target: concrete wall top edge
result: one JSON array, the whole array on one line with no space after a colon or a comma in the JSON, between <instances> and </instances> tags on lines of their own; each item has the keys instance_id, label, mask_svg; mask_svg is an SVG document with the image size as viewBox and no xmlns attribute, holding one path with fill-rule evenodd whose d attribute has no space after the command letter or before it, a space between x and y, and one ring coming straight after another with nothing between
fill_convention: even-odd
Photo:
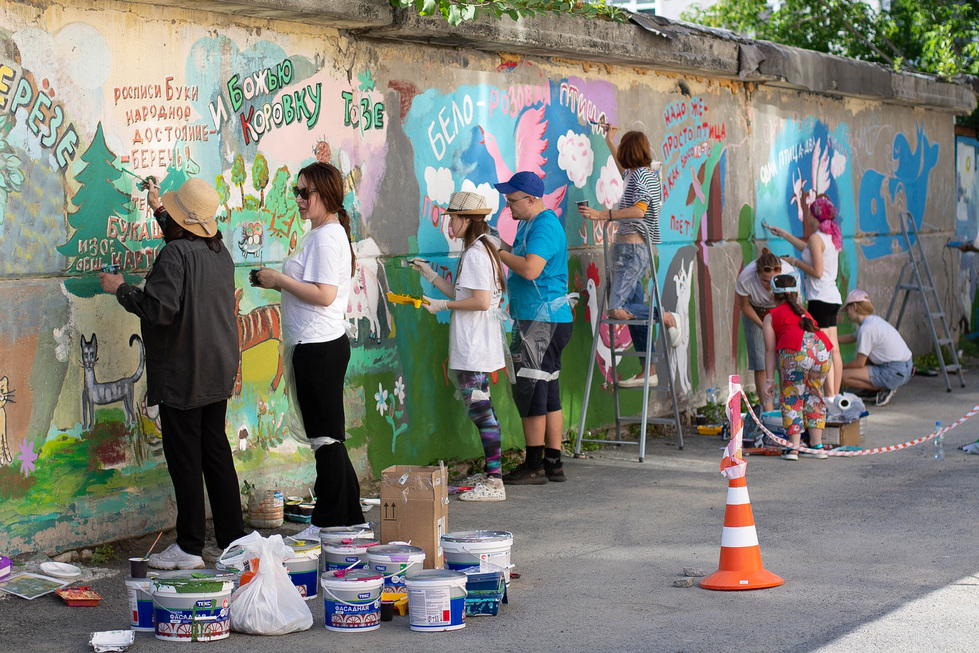
<instances>
[{"instance_id":1,"label":"concrete wall top edge","mask_svg":"<svg viewBox=\"0 0 979 653\"><path fill-rule=\"evenodd\" d=\"M834 96L863 97L931 107L955 113L969 113L976 108L975 91L966 83L949 83L927 76L891 71L877 64L761 41L752 41L740 36L656 17L655 32L633 23L615 23L566 15L544 14L516 21L486 15L452 28L440 17L421 17L413 10L394 10L386 0L140 0L144 3L286 20L300 20L355 31L360 37L507 52L532 56L562 57L592 63L637 66L679 73L719 77L781 86Z\"/></svg>"}]
</instances>

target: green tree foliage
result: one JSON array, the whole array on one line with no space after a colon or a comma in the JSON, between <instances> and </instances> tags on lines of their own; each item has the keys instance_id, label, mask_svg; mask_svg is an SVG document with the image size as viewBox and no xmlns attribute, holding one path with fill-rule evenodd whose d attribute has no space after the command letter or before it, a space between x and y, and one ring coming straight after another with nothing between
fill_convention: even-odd
<instances>
[{"instance_id":1,"label":"green tree foliage","mask_svg":"<svg viewBox=\"0 0 979 653\"><path fill-rule=\"evenodd\" d=\"M265 188L268 184L269 180L269 172L267 159L261 153L257 153L254 159L252 169L252 175L253 187L260 192L260 197L259 206L264 205L265 197Z\"/></svg>"},{"instance_id":2,"label":"green tree foliage","mask_svg":"<svg viewBox=\"0 0 979 653\"><path fill-rule=\"evenodd\" d=\"M610 4L607 0L597 0L590 2L582 0L486 0L474 2L465 2L458 0L391 0L392 7L401 8L416 8L419 14L423 16L441 15L451 25L455 26L466 20L472 20L482 13L489 13L498 17L508 16L515 21L523 16L532 16L545 13L569 13L588 18L596 18L610 21L623 22L628 21L628 12Z\"/></svg>"},{"instance_id":3,"label":"green tree foliage","mask_svg":"<svg viewBox=\"0 0 979 653\"><path fill-rule=\"evenodd\" d=\"M225 221L230 220L231 211L228 203L230 199L230 187L224 178L223 174L218 174L215 179L215 187L218 192L220 199L220 203L225 207Z\"/></svg>"},{"instance_id":4,"label":"green tree foliage","mask_svg":"<svg viewBox=\"0 0 979 653\"><path fill-rule=\"evenodd\" d=\"M707 9L695 6L683 15L685 20L709 26L723 28L755 38L784 44L932 74L947 79L962 73L979 74L979 0L891 0L890 9L878 12L860 0L785 0L777 11L772 11L763 0L721 0Z\"/></svg>"},{"instance_id":5,"label":"green tree foliage","mask_svg":"<svg viewBox=\"0 0 979 653\"><path fill-rule=\"evenodd\" d=\"M239 188L243 204L245 196L243 187L246 177L246 170L243 157L240 153L235 155L231 171L231 179L233 184Z\"/></svg>"}]
</instances>

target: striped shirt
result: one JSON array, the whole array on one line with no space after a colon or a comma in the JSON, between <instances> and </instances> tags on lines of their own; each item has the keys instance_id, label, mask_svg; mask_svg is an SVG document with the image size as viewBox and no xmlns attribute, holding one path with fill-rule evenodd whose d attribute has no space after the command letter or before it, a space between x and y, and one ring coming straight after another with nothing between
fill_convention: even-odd
<instances>
[{"instance_id":1,"label":"striped shirt","mask_svg":"<svg viewBox=\"0 0 979 653\"><path fill-rule=\"evenodd\" d=\"M621 209L638 206L646 211L641 220L624 220L619 222L617 234L622 235L633 233L638 233L647 238L654 244L659 244L661 240L659 224L660 212L662 201L662 188L658 173L646 168L627 169L625 176L625 190L617 208Z\"/></svg>"}]
</instances>

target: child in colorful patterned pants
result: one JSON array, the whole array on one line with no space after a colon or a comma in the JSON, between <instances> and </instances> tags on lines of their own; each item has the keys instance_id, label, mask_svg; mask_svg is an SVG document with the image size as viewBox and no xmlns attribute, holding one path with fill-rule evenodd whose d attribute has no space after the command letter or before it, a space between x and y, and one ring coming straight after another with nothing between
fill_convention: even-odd
<instances>
[{"instance_id":1,"label":"child in colorful patterned pants","mask_svg":"<svg viewBox=\"0 0 979 653\"><path fill-rule=\"evenodd\" d=\"M832 343L824 333L817 328L811 315L802 308L798 300L799 280L793 275L778 275L771 280L774 298L778 304L764 319L764 334L766 349L766 371L768 380L763 391L763 400L767 401L774 395L775 387L774 375L776 358L778 362L782 418L793 447L784 451L782 457L787 460L798 460L801 433L804 426L808 429L811 449L817 451L812 456L818 458L826 458L821 440L825 422L826 407L821 389L831 365Z\"/></svg>"}]
</instances>

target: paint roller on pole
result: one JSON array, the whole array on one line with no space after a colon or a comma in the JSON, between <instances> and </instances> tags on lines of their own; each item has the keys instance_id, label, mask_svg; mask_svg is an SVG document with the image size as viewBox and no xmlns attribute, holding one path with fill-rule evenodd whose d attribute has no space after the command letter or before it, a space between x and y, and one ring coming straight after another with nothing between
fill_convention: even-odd
<instances>
[{"instance_id":1,"label":"paint roller on pole","mask_svg":"<svg viewBox=\"0 0 979 653\"><path fill-rule=\"evenodd\" d=\"M741 388L739 375L730 375L729 380L729 394L727 408L731 436L721 462L721 472L729 481L718 570L699 583L701 588L713 590L739 590L767 588L783 585L783 579L763 568L758 540L746 485L746 464L742 452Z\"/></svg>"}]
</instances>

